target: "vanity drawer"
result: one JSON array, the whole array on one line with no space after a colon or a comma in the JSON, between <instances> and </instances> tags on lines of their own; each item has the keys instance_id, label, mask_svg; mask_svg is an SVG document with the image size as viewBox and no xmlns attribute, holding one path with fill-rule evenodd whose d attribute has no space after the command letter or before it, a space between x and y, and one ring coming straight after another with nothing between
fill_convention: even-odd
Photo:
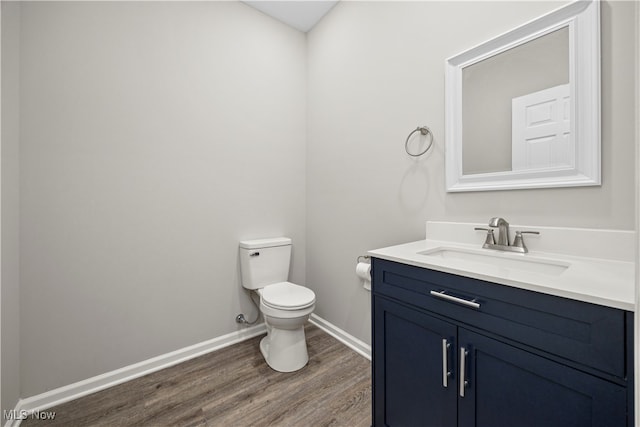
<instances>
[{"instance_id":1,"label":"vanity drawer","mask_svg":"<svg viewBox=\"0 0 640 427\"><path fill-rule=\"evenodd\" d=\"M509 339L625 379L625 311L479 280L384 260L372 258L373 293L384 295L412 305ZM455 300L443 299L441 295L433 295L432 291L436 293L444 292ZM471 306L454 298L474 302Z\"/></svg>"}]
</instances>

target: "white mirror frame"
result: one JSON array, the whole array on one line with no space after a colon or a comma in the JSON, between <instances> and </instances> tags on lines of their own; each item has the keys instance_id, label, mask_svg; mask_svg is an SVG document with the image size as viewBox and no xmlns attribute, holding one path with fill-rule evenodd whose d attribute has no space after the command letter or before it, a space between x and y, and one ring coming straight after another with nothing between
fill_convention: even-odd
<instances>
[{"instance_id":1,"label":"white mirror frame","mask_svg":"<svg viewBox=\"0 0 640 427\"><path fill-rule=\"evenodd\" d=\"M600 0L579 0L547 14L446 60L446 135L445 150L446 184L448 192L480 191L556 187L593 186L601 184L600 129ZM569 56L571 133L575 144L575 161L573 167L522 171L508 171L463 175L462 163L462 72L464 68L522 44L564 27L569 27Z\"/></svg>"}]
</instances>

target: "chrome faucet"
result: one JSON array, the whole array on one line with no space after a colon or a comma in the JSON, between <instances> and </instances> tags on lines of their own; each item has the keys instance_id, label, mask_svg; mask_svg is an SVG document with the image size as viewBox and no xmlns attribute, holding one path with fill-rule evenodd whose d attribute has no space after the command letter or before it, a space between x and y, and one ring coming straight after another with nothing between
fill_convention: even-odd
<instances>
[{"instance_id":1,"label":"chrome faucet","mask_svg":"<svg viewBox=\"0 0 640 427\"><path fill-rule=\"evenodd\" d=\"M528 251L523 239L523 234L535 234L539 235L540 233L536 231L516 231L516 236L512 245L511 246L509 235L509 223L501 217L495 217L490 220L489 225L490 228L484 228L476 227L475 230L482 231L487 231L486 239L482 247L486 249L492 249L497 250L523 253L527 253ZM496 242L494 238L493 228L498 228L498 237Z\"/></svg>"},{"instance_id":2,"label":"chrome faucet","mask_svg":"<svg viewBox=\"0 0 640 427\"><path fill-rule=\"evenodd\" d=\"M502 218L498 217L494 217L489 221L489 226L495 228L497 227L499 232L498 233L497 245L504 246L510 246L509 229L509 223Z\"/></svg>"}]
</instances>

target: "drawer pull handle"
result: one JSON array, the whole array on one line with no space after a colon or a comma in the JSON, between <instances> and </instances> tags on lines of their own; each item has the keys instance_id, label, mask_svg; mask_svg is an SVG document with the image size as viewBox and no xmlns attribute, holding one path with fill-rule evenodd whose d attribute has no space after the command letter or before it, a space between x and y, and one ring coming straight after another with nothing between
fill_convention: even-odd
<instances>
[{"instance_id":1,"label":"drawer pull handle","mask_svg":"<svg viewBox=\"0 0 640 427\"><path fill-rule=\"evenodd\" d=\"M448 368L449 353L449 349L451 345L446 338L442 340L442 377L443 387L446 388L448 387L448 379L451 374Z\"/></svg>"},{"instance_id":2,"label":"drawer pull handle","mask_svg":"<svg viewBox=\"0 0 640 427\"><path fill-rule=\"evenodd\" d=\"M465 395L465 390L468 385L468 381L465 379L466 375L466 356L468 355L468 351L463 347L460 347L460 373L459 396L464 399Z\"/></svg>"},{"instance_id":3,"label":"drawer pull handle","mask_svg":"<svg viewBox=\"0 0 640 427\"><path fill-rule=\"evenodd\" d=\"M471 300L467 300L450 295L446 294L444 290L440 291L431 290L430 293L432 296L452 302L477 309L479 309L480 305L475 299Z\"/></svg>"}]
</instances>

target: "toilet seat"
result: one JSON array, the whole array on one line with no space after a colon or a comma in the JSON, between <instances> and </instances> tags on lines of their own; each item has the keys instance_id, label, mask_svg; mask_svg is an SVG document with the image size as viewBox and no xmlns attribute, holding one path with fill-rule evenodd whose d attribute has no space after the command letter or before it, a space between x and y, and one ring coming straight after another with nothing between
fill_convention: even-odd
<instances>
[{"instance_id":1,"label":"toilet seat","mask_svg":"<svg viewBox=\"0 0 640 427\"><path fill-rule=\"evenodd\" d=\"M309 307L315 303L315 293L311 290L305 287L288 282L280 282L274 284L268 285L259 290L262 302L265 306L280 310L299 310Z\"/></svg>"}]
</instances>

